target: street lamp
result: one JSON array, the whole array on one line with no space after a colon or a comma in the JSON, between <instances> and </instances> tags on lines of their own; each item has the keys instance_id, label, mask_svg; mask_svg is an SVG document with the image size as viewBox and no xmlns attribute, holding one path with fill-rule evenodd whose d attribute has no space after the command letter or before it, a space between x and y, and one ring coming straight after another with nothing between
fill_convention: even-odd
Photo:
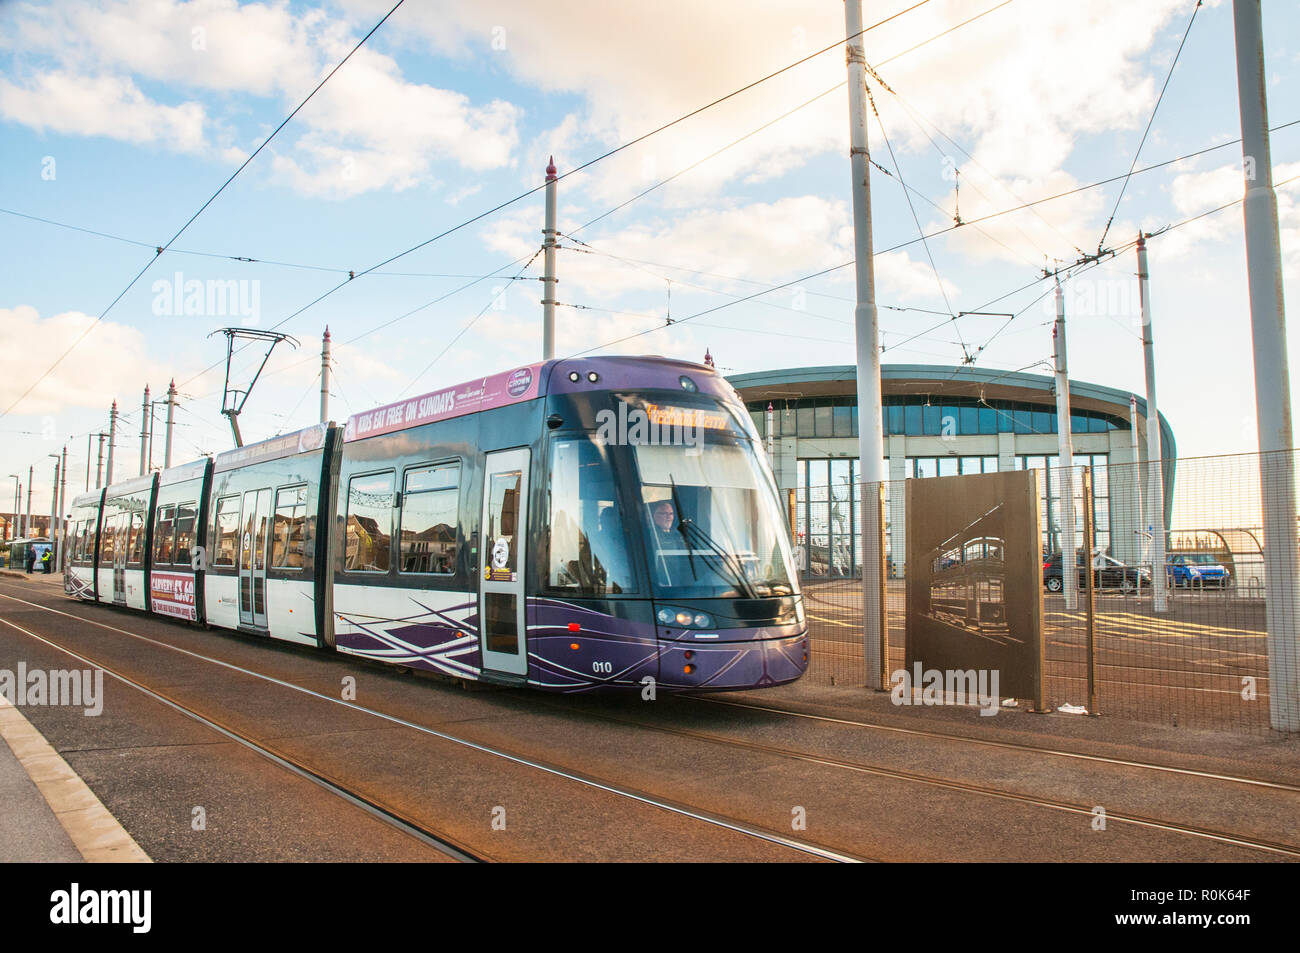
<instances>
[{"instance_id":1,"label":"street lamp","mask_svg":"<svg viewBox=\"0 0 1300 953\"><path fill-rule=\"evenodd\" d=\"M10 519L10 537L14 539L12 532L12 525L17 516L19 508L20 491L19 476L16 474L10 474L9 477L15 480L15 492L14 519Z\"/></svg>"}]
</instances>

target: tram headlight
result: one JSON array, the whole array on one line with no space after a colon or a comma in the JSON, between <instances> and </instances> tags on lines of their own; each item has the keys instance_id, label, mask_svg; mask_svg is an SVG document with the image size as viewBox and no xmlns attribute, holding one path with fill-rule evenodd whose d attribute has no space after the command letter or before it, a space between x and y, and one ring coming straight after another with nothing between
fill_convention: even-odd
<instances>
[{"instance_id":1,"label":"tram headlight","mask_svg":"<svg viewBox=\"0 0 1300 953\"><path fill-rule=\"evenodd\" d=\"M682 628L707 628L713 626L713 620L708 614L671 607L663 607L658 610L657 618L660 623L667 626L675 625Z\"/></svg>"}]
</instances>

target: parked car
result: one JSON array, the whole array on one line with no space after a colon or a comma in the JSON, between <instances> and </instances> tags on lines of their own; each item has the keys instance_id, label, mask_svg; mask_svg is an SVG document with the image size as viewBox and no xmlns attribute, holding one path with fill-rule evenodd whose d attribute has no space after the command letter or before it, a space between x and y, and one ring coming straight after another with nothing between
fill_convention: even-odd
<instances>
[{"instance_id":1,"label":"parked car","mask_svg":"<svg viewBox=\"0 0 1300 953\"><path fill-rule=\"evenodd\" d=\"M1231 573L1210 553L1181 553L1170 556L1166 567L1169 583L1174 586L1193 588L1201 587L1225 589L1231 585Z\"/></svg>"},{"instance_id":2,"label":"parked car","mask_svg":"<svg viewBox=\"0 0 1300 953\"><path fill-rule=\"evenodd\" d=\"M1128 566L1099 551L1093 557L1094 589L1118 589L1126 593L1135 592L1139 586L1146 587L1150 585L1150 575L1147 570ZM1061 592L1064 587L1061 553L1054 553L1043 562L1043 578L1045 587L1051 592ZM1079 590L1087 587L1087 580L1083 552L1076 552L1076 565Z\"/></svg>"}]
</instances>

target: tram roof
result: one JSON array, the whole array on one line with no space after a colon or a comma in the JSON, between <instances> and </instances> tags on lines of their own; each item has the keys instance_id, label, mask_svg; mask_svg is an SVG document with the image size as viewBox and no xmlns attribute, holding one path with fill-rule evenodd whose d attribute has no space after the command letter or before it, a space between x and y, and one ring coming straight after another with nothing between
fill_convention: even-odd
<instances>
[{"instance_id":1,"label":"tram roof","mask_svg":"<svg viewBox=\"0 0 1300 953\"><path fill-rule=\"evenodd\" d=\"M277 459L319 449L323 446L328 425L322 423L313 425L291 433L277 436L252 444L222 452L215 457L214 472L230 470L269 460Z\"/></svg>"},{"instance_id":2,"label":"tram roof","mask_svg":"<svg viewBox=\"0 0 1300 953\"><path fill-rule=\"evenodd\" d=\"M343 439L348 442L401 431L413 427L527 401L553 394L582 392L592 390L682 390L682 376L689 376L701 393L732 400L739 399L730 384L712 368L706 365L656 356L599 356L582 358L563 358L524 366L442 388L412 398L400 400L349 417Z\"/></svg>"}]
</instances>

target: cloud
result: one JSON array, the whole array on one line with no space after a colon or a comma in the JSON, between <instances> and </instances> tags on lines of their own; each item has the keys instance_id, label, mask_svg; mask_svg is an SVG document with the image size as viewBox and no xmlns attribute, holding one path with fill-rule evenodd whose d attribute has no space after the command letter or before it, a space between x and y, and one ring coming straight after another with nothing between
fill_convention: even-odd
<instances>
[{"instance_id":1,"label":"cloud","mask_svg":"<svg viewBox=\"0 0 1300 953\"><path fill-rule=\"evenodd\" d=\"M892 62L885 61L971 17L970 4L950 0L928 4L866 34L867 57L913 109L959 139L993 175L1031 181L1057 172L1082 135L1140 128L1155 99L1157 83L1142 60L1162 29L1186 8L1182 0L1156 0L1135 7L1124 0L1099 0L1082 8L1049 3L1027 18L1012 8L993 13ZM578 93L586 100L582 129L607 144L626 141L844 37L841 5L812 5L794 0L667 0L654 4L605 4L582 0L559 0L543 5L518 4L512 0L481 0L473 4L403 10L405 25L423 34L442 52L468 60L499 62L521 81L548 91ZM629 194L628 184L644 181L645 167L664 177L843 82L844 56L829 51L602 164L582 186L602 201ZM756 182L782 175L819 155L847 148L846 93L841 87L700 167L667 189L661 201L686 207L730 181ZM876 101L897 147L913 153L932 147L899 100L876 87ZM587 156L563 156L561 168Z\"/></svg>"},{"instance_id":2,"label":"cloud","mask_svg":"<svg viewBox=\"0 0 1300 953\"><path fill-rule=\"evenodd\" d=\"M96 326L89 337L44 378L22 402L21 414L58 414L84 407L105 411L116 398L125 413L137 400L145 382L152 381L160 397L168 378L184 376L184 368L158 365L149 354L149 339L141 330L104 320ZM94 317L73 310L43 318L34 307L22 305L12 308L0 308L0 403L8 408L91 324Z\"/></svg>"},{"instance_id":3,"label":"cloud","mask_svg":"<svg viewBox=\"0 0 1300 953\"><path fill-rule=\"evenodd\" d=\"M338 16L319 9L296 13L285 3L239 5L235 0L121 0L97 5L86 0L49 7L22 5L11 8L12 31L0 45L13 51L21 81L0 86L0 114L32 126L74 135L107 136L189 152L205 149L224 162L239 154L233 130L238 120L247 124L248 98L272 101L272 114L296 105L355 44L367 25L345 10ZM398 62L368 46L361 48L297 116L273 146L272 170L290 187L311 196L345 197L377 189L401 190L433 181L432 164L447 160L475 173L507 165L518 142L519 108L497 97L477 104L463 93L407 80ZM169 106L149 98L135 85L138 78L202 96L205 102ZM212 145L205 141L204 118L208 111L221 117ZM259 142L274 126L262 123L244 144Z\"/></svg>"},{"instance_id":4,"label":"cloud","mask_svg":"<svg viewBox=\"0 0 1300 953\"><path fill-rule=\"evenodd\" d=\"M477 107L464 94L404 81L397 63L389 57L362 49L313 101L304 120L309 130L298 138L294 150L300 158L278 155L274 166L296 190L311 195L350 195L381 188L406 189L425 179L433 160L450 159L475 172L507 165L518 140L516 125L522 113L516 106L498 99Z\"/></svg>"},{"instance_id":5,"label":"cloud","mask_svg":"<svg viewBox=\"0 0 1300 953\"><path fill-rule=\"evenodd\" d=\"M123 77L77 75L59 71L44 73L19 84L0 78L0 116L42 131L52 130L58 133L106 137L139 144L156 144L180 152L197 152L205 147L206 110L199 104L190 101L177 106L165 106L146 97L131 80Z\"/></svg>"}]
</instances>

